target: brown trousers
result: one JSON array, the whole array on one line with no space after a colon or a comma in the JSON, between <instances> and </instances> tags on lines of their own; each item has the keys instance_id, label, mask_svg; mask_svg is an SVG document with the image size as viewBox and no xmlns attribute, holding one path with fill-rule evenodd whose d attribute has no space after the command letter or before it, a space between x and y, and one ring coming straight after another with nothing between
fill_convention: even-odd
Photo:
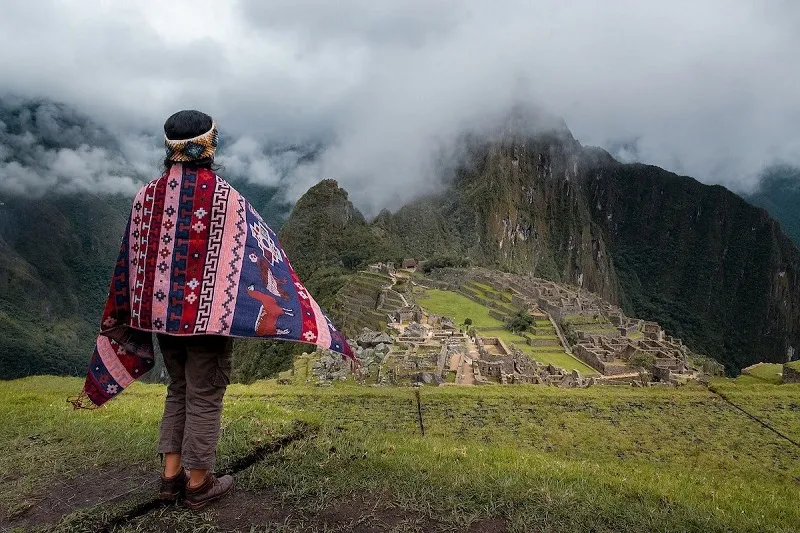
<instances>
[{"instance_id":1,"label":"brown trousers","mask_svg":"<svg viewBox=\"0 0 800 533\"><path fill-rule=\"evenodd\" d=\"M225 337L208 335L185 337L158 335L158 340L163 356L166 370L170 378L161 426L158 453L181 453L183 466L189 469L213 469L219 433L224 394L230 379L233 339Z\"/></svg>"}]
</instances>

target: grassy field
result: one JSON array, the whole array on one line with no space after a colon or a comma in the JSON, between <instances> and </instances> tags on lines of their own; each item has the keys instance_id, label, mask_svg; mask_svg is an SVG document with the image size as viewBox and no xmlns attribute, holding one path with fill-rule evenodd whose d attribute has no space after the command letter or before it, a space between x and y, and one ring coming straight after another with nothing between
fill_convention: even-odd
<instances>
[{"instance_id":1,"label":"grassy field","mask_svg":"<svg viewBox=\"0 0 800 533\"><path fill-rule=\"evenodd\" d=\"M426 388L421 392L426 436L420 436L413 390L405 388L380 388L343 385L325 389L261 382L231 386L227 395L217 469L236 472L237 493L197 515L175 506L161 507L151 503L158 463L154 450L164 394L164 386L135 384L126 393L98 411L73 411L64 399L82 386L79 379L40 377L0 383L0 476L0 529L55 531L391 531L796 531L800 518L797 496L800 477L800 451L699 385L674 389L506 387ZM717 380L714 385L734 402L800 439L800 386ZM283 438L284 447L269 445Z\"/></svg>"},{"instance_id":2,"label":"grassy field","mask_svg":"<svg viewBox=\"0 0 800 533\"><path fill-rule=\"evenodd\" d=\"M429 289L424 295L418 296L419 304L430 312L440 315L452 317L457 324L462 324L465 318L471 318L476 328L503 328L503 322L488 315L489 309L459 293L434 289Z\"/></svg>"},{"instance_id":3,"label":"grassy field","mask_svg":"<svg viewBox=\"0 0 800 533\"><path fill-rule=\"evenodd\" d=\"M745 375L768 383L777 384L781 382L782 365L778 364L761 363L745 371Z\"/></svg>"},{"instance_id":4,"label":"grassy field","mask_svg":"<svg viewBox=\"0 0 800 533\"><path fill-rule=\"evenodd\" d=\"M552 364L557 367L563 368L570 371L577 370L584 376L598 376L601 374L583 362L563 351L559 351L544 347L534 347L526 346L521 349L535 359L545 364Z\"/></svg>"}]
</instances>

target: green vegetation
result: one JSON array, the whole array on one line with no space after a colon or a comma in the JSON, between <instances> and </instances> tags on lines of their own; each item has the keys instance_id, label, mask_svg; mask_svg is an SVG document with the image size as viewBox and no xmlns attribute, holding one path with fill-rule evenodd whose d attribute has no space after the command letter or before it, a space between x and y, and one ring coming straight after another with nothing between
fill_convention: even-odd
<instances>
[{"instance_id":1,"label":"green vegetation","mask_svg":"<svg viewBox=\"0 0 800 533\"><path fill-rule=\"evenodd\" d=\"M780 384L781 382L782 365L778 364L760 363L745 370L743 374L767 383Z\"/></svg>"},{"instance_id":2,"label":"green vegetation","mask_svg":"<svg viewBox=\"0 0 800 533\"><path fill-rule=\"evenodd\" d=\"M534 321L533 317L525 311L519 311L518 313L508 319L506 326L511 332L520 333L527 331L529 327L533 326Z\"/></svg>"},{"instance_id":3,"label":"green vegetation","mask_svg":"<svg viewBox=\"0 0 800 533\"><path fill-rule=\"evenodd\" d=\"M296 272L301 279L306 280L310 279L317 269L325 267L341 268L347 271L352 271L365 266L381 246L380 240L370 229L364 218L348 199L347 192L340 188L335 180L323 180L308 191L301 197L280 232L280 238Z\"/></svg>"},{"instance_id":4,"label":"green vegetation","mask_svg":"<svg viewBox=\"0 0 800 533\"><path fill-rule=\"evenodd\" d=\"M485 293L494 294L498 295L501 294L498 290L491 286L487 284L479 282L474 282L474 281L470 283Z\"/></svg>"},{"instance_id":5,"label":"green vegetation","mask_svg":"<svg viewBox=\"0 0 800 533\"><path fill-rule=\"evenodd\" d=\"M499 320L489 316L489 309L459 293L434 289L430 289L418 297L419 304L432 313L453 318L456 323L462 323L468 317L473 320L473 325L477 328L493 328L502 327L503 323Z\"/></svg>"},{"instance_id":6,"label":"green vegetation","mask_svg":"<svg viewBox=\"0 0 800 533\"><path fill-rule=\"evenodd\" d=\"M763 380L749 376L742 375L734 379L714 378L710 381L713 389L725 395L728 399L748 412L776 428L794 440L800 443L800 417L798 417L798 398L800 398L800 384L786 384L776 385L767 383Z\"/></svg>"},{"instance_id":7,"label":"green vegetation","mask_svg":"<svg viewBox=\"0 0 800 533\"><path fill-rule=\"evenodd\" d=\"M641 165L623 165L611 170L603 181L590 189L589 202L602 202L611 197L616 198L594 221L605 228L613 226L613 231L606 231L606 241L621 288L623 308L629 315L656 321L670 334L679 337L694 350L710 355L724 364L729 374L736 374L743 368L760 361L777 362L788 345L797 345L797 332L791 326L800 322L799 306L787 313L782 299L774 295L783 294L793 301L798 298L798 280L800 257L797 248L782 232L778 224L738 196L721 187L709 187L657 168ZM778 265L787 265L785 278L774 278ZM785 334L768 335L768 331L794 332L790 340ZM684 221L692 219L692 227L688 229ZM770 322L777 312L783 318Z\"/></svg>"},{"instance_id":8,"label":"green vegetation","mask_svg":"<svg viewBox=\"0 0 800 533\"><path fill-rule=\"evenodd\" d=\"M450 256L435 256L423 264L423 272L427 274L433 270L439 268L450 268L454 267L461 268L471 266L469 259Z\"/></svg>"},{"instance_id":9,"label":"green vegetation","mask_svg":"<svg viewBox=\"0 0 800 533\"><path fill-rule=\"evenodd\" d=\"M789 367L794 370L800 371L800 360L796 360L785 364Z\"/></svg>"},{"instance_id":10,"label":"green vegetation","mask_svg":"<svg viewBox=\"0 0 800 533\"><path fill-rule=\"evenodd\" d=\"M656 357L650 354L640 353L636 354L630 358L629 363L631 367L640 369L645 370L650 370L656 362Z\"/></svg>"},{"instance_id":11,"label":"green vegetation","mask_svg":"<svg viewBox=\"0 0 800 533\"><path fill-rule=\"evenodd\" d=\"M624 389L598 386L587 389L553 389L545 387L424 388L422 397L426 436L419 436L413 392L405 388L381 389L340 385L325 389L259 382L250 386L232 385L226 398L218 468L225 470L259 446L302 429L300 439L237 473L238 492L203 513L192 514L175 507L156 509L118 525L115 531L215 531L236 527L246 531L328 531L390 520L401 530L484 530L491 519L513 531L794 531L800 519L795 480L800 474L800 451L703 388L688 386L677 389ZM159 463L153 452L163 400L163 386L134 384L131 389L99 411L72 411L63 398L81 387L80 379L43 377L0 383L0 470L8 481L0 487L0 526L53 526L58 516L42 521L41 510L67 488L79 494L100 483L102 495L80 510L84 498L64 498L62 512L72 512L58 525L58 531L96 531L151 497ZM721 379L714 384L735 402L797 438L800 433L800 417L794 407L800 387L792 385L741 384Z\"/></svg>"},{"instance_id":12,"label":"green vegetation","mask_svg":"<svg viewBox=\"0 0 800 533\"><path fill-rule=\"evenodd\" d=\"M547 351L523 346L522 350L530 355L535 359L544 364L551 364L569 371L574 370L578 370L584 376L597 376L601 375L597 371L576 358L563 351Z\"/></svg>"},{"instance_id":13,"label":"green vegetation","mask_svg":"<svg viewBox=\"0 0 800 533\"><path fill-rule=\"evenodd\" d=\"M121 196L59 195L39 199L23 198L6 199L0 210L0 357L0 379L43 373L80 375L85 372L108 293L108 286L130 207L130 200Z\"/></svg>"}]
</instances>

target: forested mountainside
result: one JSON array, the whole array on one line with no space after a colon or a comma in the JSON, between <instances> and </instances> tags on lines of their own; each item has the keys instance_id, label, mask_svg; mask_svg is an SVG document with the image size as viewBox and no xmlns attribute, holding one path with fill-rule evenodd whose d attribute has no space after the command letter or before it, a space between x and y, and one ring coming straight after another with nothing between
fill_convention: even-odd
<instances>
[{"instance_id":1,"label":"forested mountainside","mask_svg":"<svg viewBox=\"0 0 800 533\"><path fill-rule=\"evenodd\" d=\"M730 373L759 361L783 362L792 348L800 346L800 253L772 217L721 186L708 186L653 166L619 163L602 150L581 147L566 129L525 136L512 126L488 139L469 139L468 159L458 168L445 192L416 200L394 213L383 212L369 225L333 181L322 182L299 201L282 234L287 248L303 241L293 252L306 274L305 265L325 266L329 292L343 284L335 273L365 265L368 261L415 257L443 264L455 261L541 277L582 286L620 305L633 315L660 322L671 333L722 362Z\"/></svg>"}]
</instances>

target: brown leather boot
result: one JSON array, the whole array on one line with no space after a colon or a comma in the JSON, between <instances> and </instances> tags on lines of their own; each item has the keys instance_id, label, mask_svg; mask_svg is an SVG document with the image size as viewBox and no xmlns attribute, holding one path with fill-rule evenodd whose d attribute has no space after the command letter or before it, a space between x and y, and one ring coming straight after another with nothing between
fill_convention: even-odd
<instances>
[{"instance_id":1,"label":"brown leather boot","mask_svg":"<svg viewBox=\"0 0 800 533\"><path fill-rule=\"evenodd\" d=\"M227 475L217 478L209 473L204 480L199 486L192 488L187 485L186 490L186 496L184 503L189 509L196 510L200 509L224 496L234 488L235 482L233 476Z\"/></svg>"},{"instance_id":2,"label":"brown leather boot","mask_svg":"<svg viewBox=\"0 0 800 533\"><path fill-rule=\"evenodd\" d=\"M159 493L159 499L169 501L175 501L183 495L187 484L188 484L188 472L182 468L180 472L171 478L165 478L162 472Z\"/></svg>"}]
</instances>

